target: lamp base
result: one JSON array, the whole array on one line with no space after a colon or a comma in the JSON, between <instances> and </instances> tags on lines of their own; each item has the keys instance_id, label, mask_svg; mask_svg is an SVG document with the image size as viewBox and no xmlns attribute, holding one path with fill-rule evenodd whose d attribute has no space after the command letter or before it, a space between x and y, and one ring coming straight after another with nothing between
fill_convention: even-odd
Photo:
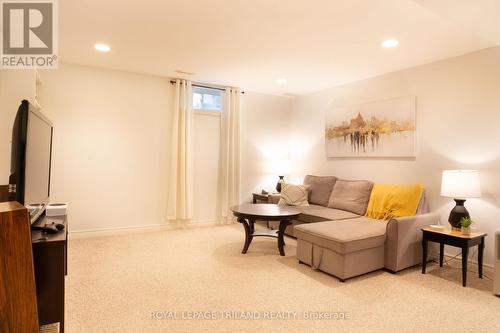
<instances>
[{"instance_id":1,"label":"lamp base","mask_svg":"<svg viewBox=\"0 0 500 333\"><path fill-rule=\"evenodd\" d=\"M466 200L462 199L454 199L455 203L456 201L456 206L454 207L450 213L449 218L448 220L452 227L458 229L462 228L460 222L462 218L470 218L469 212L467 210L464 205L464 204Z\"/></svg>"},{"instance_id":2,"label":"lamp base","mask_svg":"<svg viewBox=\"0 0 500 333\"><path fill-rule=\"evenodd\" d=\"M284 176L279 176L279 180L277 184L276 189L278 193L281 193L281 185L284 181Z\"/></svg>"}]
</instances>

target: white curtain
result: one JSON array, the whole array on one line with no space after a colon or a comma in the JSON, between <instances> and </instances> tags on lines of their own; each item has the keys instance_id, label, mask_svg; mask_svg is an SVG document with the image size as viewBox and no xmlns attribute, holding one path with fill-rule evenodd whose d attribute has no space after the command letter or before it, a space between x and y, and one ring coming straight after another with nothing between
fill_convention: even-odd
<instances>
[{"instance_id":1,"label":"white curtain","mask_svg":"<svg viewBox=\"0 0 500 333\"><path fill-rule=\"evenodd\" d=\"M190 81L177 79L175 85L174 106L173 113L171 145L169 165L168 200L168 206L167 219L173 219L183 220L192 218L193 207L193 176L192 132L192 85Z\"/></svg>"},{"instance_id":2,"label":"white curtain","mask_svg":"<svg viewBox=\"0 0 500 333\"><path fill-rule=\"evenodd\" d=\"M240 98L241 90L233 88L226 88L224 95L224 99L223 108L221 116L220 133L220 155L219 168L220 172L219 183L220 214L223 217L231 216L230 207L239 203L240 164L240 142L239 138L240 132Z\"/></svg>"}]
</instances>

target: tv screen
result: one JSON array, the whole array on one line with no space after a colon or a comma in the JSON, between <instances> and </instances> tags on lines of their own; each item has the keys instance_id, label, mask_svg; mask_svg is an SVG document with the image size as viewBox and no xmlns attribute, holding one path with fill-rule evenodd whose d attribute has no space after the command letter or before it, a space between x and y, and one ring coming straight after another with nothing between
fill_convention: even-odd
<instances>
[{"instance_id":1,"label":"tv screen","mask_svg":"<svg viewBox=\"0 0 500 333\"><path fill-rule=\"evenodd\" d=\"M51 154L52 140L52 123L41 112L27 101L23 101L20 106L17 114L13 129L11 175L10 184L15 184L15 199L26 206L30 212L30 217L32 224L44 212L45 208L49 201L50 191Z\"/></svg>"},{"instance_id":2,"label":"tv screen","mask_svg":"<svg viewBox=\"0 0 500 333\"><path fill-rule=\"evenodd\" d=\"M26 159L25 184L25 204L30 205L43 203L48 200L50 193L50 165L52 133L52 126L38 115L30 112L28 119L28 129L27 136Z\"/></svg>"}]
</instances>

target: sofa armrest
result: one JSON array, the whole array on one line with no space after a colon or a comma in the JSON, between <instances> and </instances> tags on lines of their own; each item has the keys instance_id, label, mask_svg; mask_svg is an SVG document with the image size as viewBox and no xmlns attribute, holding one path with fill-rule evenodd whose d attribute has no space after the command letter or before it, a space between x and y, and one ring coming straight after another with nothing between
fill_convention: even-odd
<instances>
[{"instance_id":1,"label":"sofa armrest","mask_svg":"<svg viewBox=\"0 0 500 333\"><path fill-rule=\"evenodd\" d=\"M438 224L438 214L427 213L425 214L417 215L406 217L390 219L387 225L387 229L385 251L385 267L391 271L396 272L401 270L421 263L422 253L421 241L422 239L422 228L434 224Z\"/></svg>"},{"instance_id":2,"label":"sofa armrest","mask_svg":"<svg viewBox=\"0 0 500 333\"><path fill-rule=\"evenodd\" d=\"M281 197L282 196L278 193L279 194L269 194L268 197L268 203L271 204L278 204L279 201Z\"/></svg>"}]
</instances>

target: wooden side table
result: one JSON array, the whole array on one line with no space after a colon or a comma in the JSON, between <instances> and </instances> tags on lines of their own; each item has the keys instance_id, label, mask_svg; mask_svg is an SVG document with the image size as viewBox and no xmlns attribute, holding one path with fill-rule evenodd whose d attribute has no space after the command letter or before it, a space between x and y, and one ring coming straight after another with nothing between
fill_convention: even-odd
<instances>
[{"instance_id":1,"label":"wooden side table","mask_svg":"<svg viewBox=\"0 0 500 333\"><path fill-rule=\"evenodd\" d=\"M253 204L262 203L268 203L269 194L256 193L252 193L253 199Z\"/></svg>"},{"instance_id":2,"label":"wooden side table","mask_svg":"<svg viewBox=\"0 0 500 333\"><path fill-rule=\"evenodd\" d=\"M261 204L259 203L267 204L271 204L273 203L271 199L270 201L270 195L274 195L277 193L252 193L253 201L252 199L253 204ZM266 224L266 226L268 229L270 228L269 221L270 220L265 220Z\"/></svg>"},{"instance_id":3,"label":"wooden side table","mask_svg":"<svg viewBox=\"0 0 500 333\"><path fill-rule=\"evenodd\" d=\"M440 267L443 267L444 251L444 245L448 245L461 248L462 250L462 277L463 287L466 287L467 275L467 269L469 248L478 245L478 270L479 278L482 278L483 255L485 242L486 233L479 231L474 231L469 235L464 235L461 231L453 229L449 227L440 230L427 227L422 229L423 234L422 243L422 274L426 274L427 252L427 246L429 241L435 242L440 244Z\"/></svg>"}]
</instances>

